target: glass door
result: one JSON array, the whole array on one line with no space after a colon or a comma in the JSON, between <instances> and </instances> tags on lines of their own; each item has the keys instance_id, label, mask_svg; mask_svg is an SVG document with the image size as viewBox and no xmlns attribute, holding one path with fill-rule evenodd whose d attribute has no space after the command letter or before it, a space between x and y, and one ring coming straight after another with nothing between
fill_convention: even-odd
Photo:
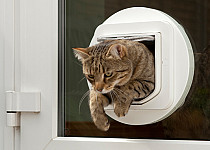
<instances>
[{"instance_id":1,"label":"glass door","mask_svg":"<svg viewBox=\"0 0 210 150\"><path fill-rule=\"evenodd\" d=\"M66 30L65 81L65 98L62 100L65 101L65 110L63 110L65 115L65 126L63 130L65 137L106 137L129 138L147 139L188 140L210 140L210 126L209 122L210 118L210 106L209 91L210 85L208 81L209 75L209 67L208 63L209 53L209 21L208 17L210 4L206 1L187 0L177 1L169 1L165 0L153 1L137 0L133 1L109 0L100 1L94 0L66 0ZM79 47L88 47L95 30L97 26L110 16L118 11L130 7L147 7L160 10L175 18L184 28L190 38L193 48L195 60L195 74L192 86L183 106L169 117L159 122L147 125L133 126L120 123L110 118L111 122L111 125L109 130L105 132L98 130L92 121L90 114L88 103L89 98L86 92L89 90L86 79L82 73L82 67L80 63L74 56L72 48Z\"/></svg>"}]
</instances>

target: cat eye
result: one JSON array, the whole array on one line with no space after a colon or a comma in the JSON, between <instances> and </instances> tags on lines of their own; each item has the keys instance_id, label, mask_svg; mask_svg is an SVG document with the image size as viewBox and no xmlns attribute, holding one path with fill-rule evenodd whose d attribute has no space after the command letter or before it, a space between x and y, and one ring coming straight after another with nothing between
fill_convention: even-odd
<instances>
[{"instance_id":1,"label":"cat eye","mask_svg":"<svg viewBox=\"0 0 210 150\"><path fill-rule=\"evenodd\" d=\"M91 74L87 75L89 77L87 78L94 79L94 75L89 75Z\"/></svg>"},{"instance_id":2,"label":"cat eye","mask_svg":"<svg viewBox=\"0 0 210 150\"><path fill-rule=\"evenodd\" d=\"M106 72L104 76L107 77L111 77L112 76L112 72L107 72L107 74Z\"/></svg>"}]
</instances>

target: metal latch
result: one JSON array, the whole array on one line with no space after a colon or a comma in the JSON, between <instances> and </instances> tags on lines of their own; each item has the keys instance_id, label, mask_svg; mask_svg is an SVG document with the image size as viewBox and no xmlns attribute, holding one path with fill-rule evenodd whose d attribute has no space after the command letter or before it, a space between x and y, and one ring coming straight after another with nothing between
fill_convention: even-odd
<instances>
[{"instance_id":1,"label":"metal latch","mask_svg":"<svg viewBox=\"0 0 210 150\"><path fill-rule=\"evenodd\" d=\"M126 40L139 41L137 42L146 41L155 41L155 37L154 35L146 34L132 34L128 35L112 35L104 37L99 37L98 36L97 41L100 42L107 40L117 40L121 39Z\"/></svg>"},{"instance_id":2,"label":"metal latch","mask_svg":"<svg viewBox=\"0 0 210 150\"><path fill-rule=\"evenodd\" d=\"M20 122L19 121L20 117L20 113L23 112L31 112L36 113L40 112L41 95L40 92L23 92L7 91L6 94L6 102L7 120L7 125L10 126L20 126Z\"/></svg>"}]
</instances>

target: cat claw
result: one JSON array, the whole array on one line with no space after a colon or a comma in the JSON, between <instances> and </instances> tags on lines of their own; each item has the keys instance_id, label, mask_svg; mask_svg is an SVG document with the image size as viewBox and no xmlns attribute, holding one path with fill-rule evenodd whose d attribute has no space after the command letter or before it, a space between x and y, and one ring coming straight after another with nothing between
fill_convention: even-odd
<instances>
[{"instance_id":1,"label":"cat claw","mask_svg":"<svg viewBox=\"0 0 210 150\"><path fill-rule=\"evenodd\" d=\"M120 117L124 117L125 115L125 113L123 113L118 116Z\"/></svg>"},{"instance_id":2,"label":"cat claw","mask_svg":"<svg viewBox=\"0 0 210 150\"><path fill-rule=\"evenodd\" d=\"M98 129L100 129L102 131L107 131L109 128L110 127L110 123L108 119L107 118L103 118L103 117L99 119L93 119L94 123Z\"/></svg>"},{"instance_id":3,"label":"cat claw","mask_svg":"<svg viewBox=\"0 0 210 150\"><path fill-rule=\"evenodd\" d=\"M110 123L108 122L103 130L103 131L107 131L109 129L110 125Z\"/></svg>"},{"instance_id":4,"label":"cat claw","mask_svg":"<svg viewBox=\"0 0 210 150\"><path fill-rule=\"evenodd\" d=\"M114 105L114 110L115 114L119 117L123 117L128 113L128 109L124 109L126 108L122 109L121 107L116 107L116 105Z\"/></svg>"},{"instance_id":5,"label":"cat claw","mask_svg":"<svg viewBox=\"0 0 210 150\"><path fill-rule=\"evenodd\" d=\"M105 131L109 130L110 125L109 120L106 124L105 122L105 125L96 125L98 129L101 129L99 130Z\"/></svg>"},{"instance_id":6,"label":"cat claw","mask_svg":"<svg viewBox=\"0 0 210 150\"><path fill-rule=\"evenodd\" d=\"M114 111L117 116L119 117L123 117L128 113L126 112L118 112Z\"/></svg>"}]
</instances>

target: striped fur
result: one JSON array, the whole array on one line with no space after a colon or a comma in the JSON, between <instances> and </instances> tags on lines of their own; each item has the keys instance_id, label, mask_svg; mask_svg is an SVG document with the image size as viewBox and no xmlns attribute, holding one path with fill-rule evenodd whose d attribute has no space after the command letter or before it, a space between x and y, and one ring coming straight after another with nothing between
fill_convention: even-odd
<instances>
[{"instance_id":1,"label":"striped fur","mask_svg":"<svg viewBox=\"0 0 210 150\"><path fill-rule=\"evenodd\" d=\"M76 55L83 64L83 72L87 79L92 84L92 88L90 92L90 109L92 118L96 126L100 129L104 131L108 130L110 125L104 111L104 107L110 104L110 101L114 106L114 111L117 116L121 117L126 115L133 100L140 99L147 97L154 89L154 59L152 54L147 48L144 44L135 41L123 40L109 40L100 43L94 46L83 49L84 48L75 48Z\"/></svg>"}]
</instances>

